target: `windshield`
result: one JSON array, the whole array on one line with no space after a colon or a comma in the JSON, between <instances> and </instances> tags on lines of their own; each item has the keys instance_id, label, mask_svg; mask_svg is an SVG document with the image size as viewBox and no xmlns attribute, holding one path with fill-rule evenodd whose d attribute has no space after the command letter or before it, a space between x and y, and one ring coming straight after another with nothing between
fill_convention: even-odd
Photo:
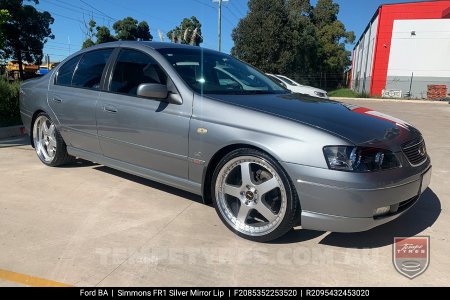
<instances>
[{"instance_id":1,"label":"windshield","mask_svg":"<svg viewBox=\"0 0 450 300\"><path fill-rule=\"evenodd\" d=\"M277 76L278 78L284 82L290 85L297 86L299 86L299 84L290 79L284 76L278 75Z\"/></svg>"},{"instance_id":2,"label":"windshield","mask_svg":"<svg viewBox=\"0 0 450 300\"><path fill-rule=\"evenodd\" d=\"M287 93L288 91L274 82L266 76L260 72L246 64L228 55L201 48L196 49L176 48L166 48L162 49L157 49L172 65L185 82L196 92L200 94L237 94L241 95L252 94L276 94Z\"/></svg>"}]
</instances>

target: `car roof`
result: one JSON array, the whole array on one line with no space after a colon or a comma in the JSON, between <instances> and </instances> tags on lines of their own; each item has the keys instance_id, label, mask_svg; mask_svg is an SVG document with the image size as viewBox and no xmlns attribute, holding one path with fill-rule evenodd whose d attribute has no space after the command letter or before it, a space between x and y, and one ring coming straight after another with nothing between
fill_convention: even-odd
<instances>
[{"instance_id":1,"label":"car roof","mask_svg":"<svg viewBox=\"0 0 450 300\"><path fill-rule=\"evenodd\" d=\"M106 48L121 47L140 47L144 46L155 50L160 49L192 49L197 50L201 49L202 51L215 52L220 53L215 50L201 47L175 43L167 42L140 41L114 41L116 42L111 42L99 44L86 48L80 50L70 55L64 59L61 63L64 63L69 60L79 55L92 51Z\"/></svg>"},{"instance_id":2,"label":"car roof","mask_svg":"<svg viewBox=\"0 0 450 300\"><path fill-rule=\"evenodd\" d=\"M143 45L153 49L165 49L169 48L174 49L197 49L201 48L204 49L208 49L202 47L183 44L180 44L168 42L163 42L143 41L118 41L114 42L111 42L99 44L85 49L94 49L111 47L126 46L143 46Z\"/></svg>"}]
</instances>

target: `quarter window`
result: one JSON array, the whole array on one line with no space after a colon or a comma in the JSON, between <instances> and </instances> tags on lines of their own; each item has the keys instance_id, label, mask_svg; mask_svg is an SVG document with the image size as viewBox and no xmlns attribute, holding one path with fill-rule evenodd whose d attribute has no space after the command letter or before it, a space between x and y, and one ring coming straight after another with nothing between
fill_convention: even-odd
<instances>
[{"instance_id":1,"label":"quarter window","mask_svg":"<svg viewBox=\"0 0 450 300\"><path fill-rule=\"evenodd\" d=\"M81 55L78 55L65 63L59 68L56 80L56 84L70 86L71 84L72 79L74 71L80 59Z\"/></svg>"},{"instance_id":2,"label":"quarter window","mask_svg":"<svg viewBox=\"0 0 450 300\"><path fill-rule=\"evenodd\" d=\"M96 89L100 89L100 83L104 69L113 49L103 49L85 53L81 59L75 71L72 81L72 86L79 87Z\"/></svg>"},{"instance_id":3,"label":"quarter window","mask_svg":"<svg viewBox=\"0 0 450 300\"><path fill-rule=\"evenodd\" d=\"M137 93L138 86L143 83L154 83L166 85L167 81L167 76L155 60L151 56L139 51L127 49L122 49L119 53L110 86L110 91L113 92L131 95L136 95Z\"/></svg>"}]
</instances>

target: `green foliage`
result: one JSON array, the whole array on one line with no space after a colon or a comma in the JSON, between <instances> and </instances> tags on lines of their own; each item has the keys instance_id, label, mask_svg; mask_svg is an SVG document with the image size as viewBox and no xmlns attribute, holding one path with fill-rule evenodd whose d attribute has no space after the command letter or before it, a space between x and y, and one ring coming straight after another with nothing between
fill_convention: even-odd
<instances>
[{"instance_id":1,"label":"green foliage","mask_svg":"<svg viewBox=\"0 0 450 300\"><path fill-rule=\"evenodd\" d=\"M112 36L110 31L108 27L104 26L99 26L101 27L97 27L97 32L96 34L97 44L99 44L108 42L112 42L118 40L113 36Z\"/></svg>"},{"instance_id":2,"label":"green foliage","mask_svg":"<svg viewBox=\"0 0 450 300\"><path fill-rule=\"evenodd\" d=\"M9 19L0 24L0 34L4 39L4 43L0 51L4 59L8 59L13 58L19 61L20 74L23 79L23 72L22 61L25 60L30 63L41 64L43 56L43 47L48 38L54 39L50 26L54 20L48 12L40 12L33 6L23 4L24 0L0 0L0 7L7 10L9 14ZM39 3L39 0L29 0L29 2Z\"/></svg>"},{"instance_id":3,"label":"green foliage","mask_svg":"<svg viewBox=\"0 0 450 300\"><path fill-rule=\"evenodd\" d=\"M122 20L120 20L113 24L113 28L116 33L116 38L119 40L152 40L152 35L150 34L150 30L148 25L145 21L138 24L137 20L131 17L127 17Z\"/></svg>"},{"instance_id":4,"label":"green foliage","mask_svg":"<svg viewBox=\"0 0 450 300\"><path fill-rule=\"evenodd\" d=\"M20 86L19 82L8 83L8 82L1 78L0 79L0 126L6 126L22 124L21 123L19 104L19 90Z\"/></svg>"},{"instance_id":5,"label":"green foliage","mask_svg":"<svg viewBox=\"0 0 450 300\"><path fill-rule=\"evenodd\" d=\"M86 27L86 39L83 44L82 48L86 48L98 44L120 40L128 40L151 41L153 37L150 32L149 24L145 21L141 21L140 23L135 19L131 17L127 17L114 23L113 28L116 34L115 36L111 34L110 29L106 26L97 26L96 22L92 18Z\"/></svg>"},{"instance_id":6,"label":"green foliage","mask_svg":"<svg viewBox=\"0 0 450 300\"><path fill-rule=\"evenodd\" d=\"M138 24L137 29L137 36L139 40L146 41L151 41L153 38L153 36L151 35L149 26L147 22L146 21L142 21Z\"/></svg>"},{"instance_id":7,"label":"green foliage","mask_svg":"<svg viewBox=\"0 0 450 300\"><path fill-rule=\"evenodd\" d=\"M0 25L6 23L10 18L11 17L8 11L9 10L4 9L0 9Z\"/></svg>"},{"instance_id":8,"label":"green foliage","mask_svg":"<svg viewBox=\"0 0 450 300\"><path fill-rule=\"evenodd\" d=\"M241 20L233 31L232 36L235 44L231 52L235 56L259 68L265 72L284 74L302 83L327 88L336 88L342 80L343 71L350 65L350 52L346 51L345 44L354 42L355 37L353 32L347 32L344 25L338 19L339 5L331 0L318 0L315 8L310 4L310 0L248 0L249 13Z\"/></svg>"},{"instance_id":9,"label":"green foliage","mask_svg":"<svg viewBox=\"0 0 450 300\"><path fill-rule=\"evenodd\" d=\"M232 35L235 45L230 53L235 56L257 67L266 72L283 73L292 60L291 47L288 47L287 41L290 40L288 26L288 12L285 6L285 0L251 0L248 2L249 12L247 16L240 20L237 26L233 31Z\"/></svg>"},{"instance_id":10,"label":"green foliage","mask_svg":"<svg viewBox=\"0 0 450 300\"><path fill-rule=\"evenodd\" d=\"M95 45L95 42L90 38L87 39L83 42L82 49L84 49Z\"/></svg>"},{"instance_id":11,"label":"green foliage","mask_svg":"<svg viewBox=\"0 0 450 300\"><path fill-rule=\"evenodd\" d=\"M330 92L327 94L331 97L336 97L353 98L360 98L364 96L365 95L362 95L353 91L353 90L345 88L341 89L338 89Z\"/></svg>"},{"instance_id":12,"label":"green foliage","mask_svg":"<svg viewBox=\"0 0 450 300\"><path fill-rule=\"evenodd\" d=\"M0 26L8 21L10 17L8 10L4 9L0 9ZM0 49L2 49L4 44L4 36L0 30Z\"/></svg>"},{"instance_id":13,"label":"green foliage","mask_svg":"<svg viewBox=\"0 0 450 300\"><path fill-rule=\"evenodd\" d=\"M180 25L173 29L167 33L167 37L174 43L188 44L198 46L203 42L203 39L201 29L202 26L199 20L193 15L190 19L184 18Z\"/></svg>"},{"instance_id":14,"label":"green foliage","mask_svg":"<svg viewBox=\"0 0 450 300\"><path fill-rule=\"evenodd\" d=\"M343 23L337 19L337 15L339 12L339 5L331 0L318 0L316 7L312 11L312 19L317 28L318 50L318 58L321 63L319 71L330 74L329 78L332 79L333 77L340 76L344 69L350 65L350 52L345 50L345 44L354 42L355 36L353 32L347 32Z\"/></svg>"}]
</instances>

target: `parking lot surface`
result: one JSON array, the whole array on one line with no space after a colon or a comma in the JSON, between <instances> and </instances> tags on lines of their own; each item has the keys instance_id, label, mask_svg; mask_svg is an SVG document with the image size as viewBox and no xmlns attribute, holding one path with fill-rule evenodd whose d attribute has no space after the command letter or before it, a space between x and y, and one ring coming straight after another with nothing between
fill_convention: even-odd
<instances>
[{"instance_id":1,"label":"parking lot surface","mask_svg":"<svg viewBox=\"0 0 450 300\"><path fill-rule=\"evenodd\" d=\"M251 242L237 237L222 224L213 207L203 204L200 197L169 187L83 160L62 168L45 167L39 160L26 139L15 138L0 141L0 286L44 285L107 286L302 286L364 286L368 285L395 286L430 286L450 284L450 262L449 257L450 215L448 209L450 202L450 105L353 100L349 103L372 108L405 120L422 130L433 165L432 184L416 205L403 216L392 222L366 232L349 234L309 231L296 228L277 241L264 244ZM426 272L412 280L400 275L392 264L392 245L394 236L407 237L415 235L429 235L431 242L430 265Z\"/></svg>"}]
</instances>

